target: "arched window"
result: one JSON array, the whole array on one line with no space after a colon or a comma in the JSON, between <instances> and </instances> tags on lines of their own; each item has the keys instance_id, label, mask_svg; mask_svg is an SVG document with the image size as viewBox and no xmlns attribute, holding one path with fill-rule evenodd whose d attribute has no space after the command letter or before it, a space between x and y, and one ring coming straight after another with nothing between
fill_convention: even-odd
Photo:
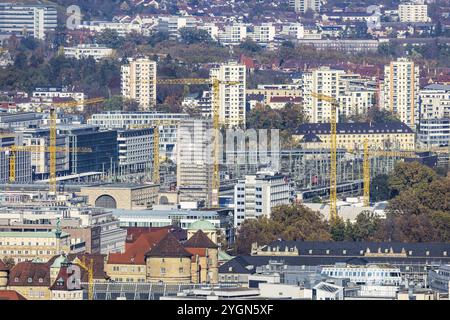
<instances>
[{"instance_id":1,"label":"arched window","mask_svg":"<svg viewBox=\"0 0 450 320\"><path fill-rule=\"evenodd\" d=\"M117 208L116 200L112 197L108 195L102 195L96 199L95 204L96 207L109 208Z\"/></svg>"}]
</instances>

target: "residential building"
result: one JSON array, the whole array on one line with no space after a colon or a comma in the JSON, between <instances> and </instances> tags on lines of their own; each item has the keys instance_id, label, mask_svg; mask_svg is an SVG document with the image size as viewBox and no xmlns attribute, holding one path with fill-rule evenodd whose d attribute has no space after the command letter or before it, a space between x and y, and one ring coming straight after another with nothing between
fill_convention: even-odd
<instances>
[{"instance_id":1,"label":"residential building","mask_svg":"<svg viewBox=\"0 0 450 320\"><path fill-rule=\"evenodd\" d=\"M212 40L218 41L219 39L219 28L216 24L212 23L204 23L196 27L200 30L205 30L210 36Z\"/></svg>"},{"instance_id":2,"label":"residential building","mask_svg":"<svg viewBox=\"0 0 450 320\"><path fill-rule=\"evenodd\" d=\"M140 110L148 110L156 104L156 80L157 66L155 61L151 61L148 57L141 57L136 59L130 58L128 60L128 64L121 66L121 84L122 96L128 99L132 99L139 103Z\"/></svg>"},{"instance_id":3,"label":"residential building","mask_svg":"<svg viewBox=\"0 0 450 320\"><path fill-rule=\"evenodd\" d=\"M158 22L157 29L158 31L168 33L171 38L178 38L180 35L179 30L183 28L195 28L195 21L194 17L186 16L163 16L158 18Z\"/></svg>"},{"instance_id":4,"label":"residential building","mask_svg":"<svg viewBox=\"0 0 450 320\"><path fill-rule=\"evenodd\" d=\"M154 128L145 128L141 129L119 130L117 136L118 141L119 163L119 171L124 173L149 172L153 169L153 165L154 132L153 134Z\"/></svg>"},{"instance_id":5,"label":"residential building","mask_svg":"<svg viewBox=\"0 0 450 320\"><path fill-rule=\"evenodd\" d=\"M57 26L57 12L55 6L36 4L37 5L18 4L4 3L0 5L0 32L18 36L26 34L41 40L45 39L45 33L51 30L55 30Z\"/></svg>"},{"instance_id":6,"label":"residential building","mask_svg":"<svg viewBox=\"0 0 450 320\"><path fill-rule=\"evenodd\" d=\"M239 23L235 23L233 24L224 26L224 29L219 29L218 38L219 42L224 45L237 45L244 41L247 37L247 26L244 24Z\"/></svg>"},{"instance_id":7,"label":"residential building","mask_svg":"<svg viewBox=\"0 0 450 320\"><path fill-rule=\"evenodd\" d=\"M276 206L290 203L291 197L290 186L285 176L274 172L261 172L256 175L246 175L244 179L237 182L234 189L234 223L235 227L239 227L244 220L257 218L264 215L270 219L272 208Z\"/></svg>"},{"instance_id":8,"label":"residential building","mask_svg":"<svg viewBox=\"0 0 450 320\"><path fill-rule=\"evenodd\" d=\"M387 123L337 123L337 132L336 139L338 148L344 148L348 150L361 150L365 140L367 138L370 148L382 150L406 150L415 151L415 134L408 126L400 122L389 122ZM293 137L301 142L304 141L306 142L311 140L313 135L316 139L316 142L314 146L318 148L329 148L331 136L330 133L331 127L329 123L309 123L300 125Z\"/></svg>"},{"instance_id":9,"label":"residential building","mask_svg":"<svg viewBox=\"0 0 450 320\"><path fill-rule=\"evenodd\" d=\"M398 116L401 121L414 129L419 120L419 66L414 63L416 62L406 59L408 58L400 58L392 62L384 68L384 77L382 94L383 108Z\"/></svg>"},{"instance_id":10,"label":"residential building","mask_svg":"<svg viewBox=\"0 0 450 320\"><path fill-rule=\"evenodd\" d=\"M260 45L265 47L269 46L269 44L273 42L276 34L276 30L275 26L271 23L263 23L259 25L254 25L254 29L252 33L249 33L250 37L256 42Z\"/></svg>"},{"instance_id":11,"label":"residential building","mask_svg":"<svg viewBox=\"0 0 450 320\"><path fill-rule=\"evenodd\" d=\"M346 73L344 70L338 70L327 67L322 67L302 74L303 90L302 94L304 103L303 105L310 122L329 122L331 118L331 113L332 107L330 102L314 97L313 93L330 96L339 101L336 120L339 121L339 117L344 117L359 114L364 114L374 103L375 89L370 87L353 84L353 81L361 79L359 75Z\"/></svg>"},{"instance_id":12,"label":"residential building","mask_svg":"<svg viewBox=\"0 0 450 320\"><path fill-rule=\"evenodd\" d=\"M404 3L400 3L398 9L398 13L400 22L428 22L431 20L428 16L428 4Z\"/></svg>"},{"instance_id":13,"label":"residential building","mask_svg":"<svg viewBox=\"0 0 450 320\"><path fill-rule=\"evenodd\" d=\"M219 113L219 122L227 128L240 127L245 128L246 118L246 70L245 66L234 62L228 62L230 63L220 65L219 67L211 69L210 76L213 79L217 79L221 82L219 89L219 104L220 108ZM229 84L225 82L233 82Z\"/></svg>"},{"instance_id":14,"label":"residential building","mask_svg":"<svg viewBox=\"0 0 450 320\"><path fill-rule=\"evenodd\" d=\"M80 107L82 111L84 98L85 100L85 95L82 91L78 91L74 88L64 87L38 87L33 91L32 96L36 98L43 98L50 99L54 98L67 99L72 99L80 103L79 107Z\"/></svg>"},{"instance_id":15,"label":"residential building","mask_svg":"<svg viewBox=\"0 0 450 320\"><path fill-rule=\"evenodd\" d=\"M294 4L294 8L295 12L300 13L305 13L308 11L319 12L321 7L321 1L319 0L293 0Z\"/></svg>"},{"instance_id":16,"label":"residential building","mask_svg":"<svg viewBox=\"0 0 450 320\"><path fill-rule=\"evenodd\" d=\"M214 164L212 144L213 137L211 120L187 120L180 123L178 130L178 139L177 143L178 147L177 158L177 185L179 192L179 201L198 201L203 202L204 206L211 207L213 203L213 168Z\"/></svg>"},{"instance_id":17,"label":"residential building","mask_svg":"<svg viewBox=\"0 0 450 320\"><path fill-rule=\"evenodd\" d=\"M450 137L450 86L441 84L432 84L420 90L419 94L420 112L420 118L417 133L418 140L424 144L425 148L434 147L443 147L449 145Z\"/></svg>"},{"instance_id":18,"label":"residential building","mask_svg":"<svg viewBox=\"0 0 450 320\"><path fill-rule=\"evenodd\" d=\"M105 58L110 57L114 54L114 50L108 47L96 44L80 44L74 47L64 47L64 54L67 58L82 59L92 58L97 61Z\"/></svg>"}]
</instances>

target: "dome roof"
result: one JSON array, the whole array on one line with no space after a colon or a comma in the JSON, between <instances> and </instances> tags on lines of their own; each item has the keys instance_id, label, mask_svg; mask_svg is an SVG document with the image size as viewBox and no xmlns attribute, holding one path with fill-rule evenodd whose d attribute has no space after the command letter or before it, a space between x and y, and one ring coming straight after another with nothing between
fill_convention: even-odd
<instances>
[{"instance_id":1,"label":"dome roof","mask_svg":"<svg viewBox=\"0 0 450 320\"><path fill-rule=\"evenodd\" d=\"M51 268L61 268L62 263L63 264L67 264L69 262L66 256L62 255L58 256L60 257L57 257L51 266Z\"/></svg>"},{"instance_id":2,"label":"dome roof","mask_svg":"<svg viewBox=\"0 0 450 320\"><path fill-rule=\"evenodd\" d=\"M211 222L204 220L198 220L190 225L188 228L188 230L204 230L202 231L209 230L216 230L216 228Z\"/></svg>"}]
</instances>

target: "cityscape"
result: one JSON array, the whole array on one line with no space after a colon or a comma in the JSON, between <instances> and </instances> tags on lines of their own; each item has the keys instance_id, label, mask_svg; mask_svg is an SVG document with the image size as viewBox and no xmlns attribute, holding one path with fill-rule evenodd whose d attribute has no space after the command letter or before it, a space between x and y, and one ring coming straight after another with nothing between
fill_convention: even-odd
<instances>
[{"instance_id":1,"label":"cityscape","mask_svg":"<svg viewBox=\"0 0 450 320\"><path fill-rule=\"evenodd\" d=\"M213 301L252 303L247 310L223 303L225 314L269 314L280 308L275 301L352 300L450 300L450 2L446 0L74 0L2 0L0 7L0 300L73 300L89 302L123 300L171 301L181 305L178 314L208 317L216 311L204 306L188 309L188 302Z\"/></svg>"}]
</instances>

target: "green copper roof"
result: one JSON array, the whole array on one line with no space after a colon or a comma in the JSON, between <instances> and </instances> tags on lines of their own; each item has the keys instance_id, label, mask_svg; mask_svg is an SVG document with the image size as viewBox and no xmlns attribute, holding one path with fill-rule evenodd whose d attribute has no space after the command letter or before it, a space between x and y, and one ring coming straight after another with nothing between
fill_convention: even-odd
<instances>
[{"instance_id":1,"label":"green copper roof","mask_svg":"<svg viewBox=\"0 0 450 320\"><path fill-rule=\"evenodd\" d=\"M59 255L61 256L57 257L51 266L51 268L61 268L61 265L69 262L67 258L63 255Z\"/></svg>"},{"instance_id":2,"label":"green copper roof","mask_svg":"<svg viewBox=\"0 0 450 320\"><path fill-rule=\"evenodd\" d=\"M188 230L216 230L216 228L211 222L204 220L198 220L190 225L188 228Z\"/></svg>"},{"instance_id":3,"label":"green copper roof","mask_svg":"<svg viewBox=\"0 0 450 320\"><path fill-rule=\"evenodd\" d=\"M228 261L232 259L233 257L226 253L225 251L219 250L218 253L218 260L223 261Z\"/></svg>"}]
</instances>

